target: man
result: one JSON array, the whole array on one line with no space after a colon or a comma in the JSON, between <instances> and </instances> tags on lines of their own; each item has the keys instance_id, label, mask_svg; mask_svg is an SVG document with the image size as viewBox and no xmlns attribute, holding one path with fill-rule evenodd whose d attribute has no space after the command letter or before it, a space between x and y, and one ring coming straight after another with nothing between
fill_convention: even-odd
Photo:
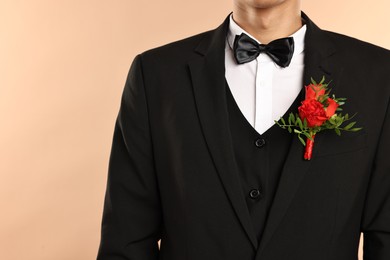
<instances>
[{"instance_id":1,"label":"man","mask_svg":"<svg viewBox=\"0 0 390 260\"><path fill-rule=\"evenodd\" d=\"M364 232L364 260L390 260L390 122L389 113L390 75L390 51L343 35L321 30L301 11L299 0L234 0L233 11L218 28L144 52L136 56L131 66L121 100L121 105L115 125L102 223L102 235L97 260L150 260L154 259L177 260L357 260L360 232ZM340 137L332 131L317 133L312 160L303 160L304 148L296 137L273 122L281 117L296 111L305 94L303 86L309 84L311 78L320 80L324 75L335 96L348 98L342 112L356 114L355 119L363 129L356 132L344 132ZM157 242L161 239L160 250Z\"/></svg>"}]
</instances>

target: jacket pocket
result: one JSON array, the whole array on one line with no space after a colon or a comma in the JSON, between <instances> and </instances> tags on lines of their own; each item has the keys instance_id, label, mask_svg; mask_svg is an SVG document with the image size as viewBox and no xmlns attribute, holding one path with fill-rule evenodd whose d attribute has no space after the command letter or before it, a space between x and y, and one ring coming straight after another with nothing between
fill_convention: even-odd
<instances>
[{"instance_id":1,"label":"jacket pocket","mask_svg":"<svg viewBox=\"0 0 390 260\"><path fill-rule=\"evenodd\" d=\"M356 132L348 132L344 133L340 136L338 136L334 133L326 133L328 134L322 137L324 138L316 147L316 142L314 145L314 149L316 149L313 156L317 157L337 155L357 151L366 148L368 145L367 137L367 133L362 130Z\"/></svg>"}]
</instances>

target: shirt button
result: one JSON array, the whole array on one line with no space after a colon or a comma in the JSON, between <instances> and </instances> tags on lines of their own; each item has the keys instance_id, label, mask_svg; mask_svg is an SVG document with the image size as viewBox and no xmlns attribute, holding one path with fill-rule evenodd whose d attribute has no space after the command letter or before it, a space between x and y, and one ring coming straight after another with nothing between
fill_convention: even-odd
<instances>
[{"instance_id":1,"label":"shirt button","mask_svg":"<svg viewBox=\"0 0 390 260\"><path fill-rule=\"evenodd\" d=\"M260 195L260 191L257 189L253 189L249 192L249 196L253 199L255 199L259 197Z\"/></svg>"},{"instance_id":2,"label":"shirt button","mask_svg":"<svg viewBox=\"0 0 390 260\"><path fill-rule=\"evenodd\" d=\"M260 148L261 146L262 148L265 144L266 143L264 138L259 138L255 140L255 145Z\"/></svg>"}]
</instances>

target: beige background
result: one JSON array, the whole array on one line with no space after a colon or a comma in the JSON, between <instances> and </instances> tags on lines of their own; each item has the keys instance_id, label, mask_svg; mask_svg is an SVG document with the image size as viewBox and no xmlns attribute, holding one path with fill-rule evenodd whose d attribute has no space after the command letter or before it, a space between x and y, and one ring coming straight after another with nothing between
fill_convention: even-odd
<instances>
[{"instance_id":1,"label":"beige background","mask_svg":"<svg viewBox=\"0 0 390 260\"><path fill-rule=\"evenodd\" d=\"M109 154L115 118L119 107L120 96L131 61L138 52L217 27L231 10L231 0L202 0L192 1L180 0L150 1L128 0L105 1L100 0L0 0L0 259L15 260L82 260L95 258L100 237L100 226ZM347 34L390 48L390 21L386 11L390 9L389 0L364 1L360 0L308 0L303 3L303 10L321 27Z\"/></svg>"}]
</instances>

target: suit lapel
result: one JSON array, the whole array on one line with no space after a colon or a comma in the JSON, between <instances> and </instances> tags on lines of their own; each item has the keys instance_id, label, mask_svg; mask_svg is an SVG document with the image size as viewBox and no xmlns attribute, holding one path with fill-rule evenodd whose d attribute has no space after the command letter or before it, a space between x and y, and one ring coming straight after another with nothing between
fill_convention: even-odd
<instances>
[{"instance_id":1,"label":"suit lapel","mask_svg":"<svg viewBox=\"0 0 390 260\"><path fill-rule=\"evenodd\" d=\"M189 61L189 65L195 100L202 129L210 152L218 173L228 197L242 226L255 249L257 249L258 244L255 232L251 221L249 212L241 189L237 166L234 162L234 154L229 125L228 118L227 104L225 92L225 43L229 22L229 15L224 22L210 34L206 35L195 50L197 56L193 59Z\"/></svg>"},{"instance_id":2,"label":"suit lapel","mask_svg":"<svg viewBox=\"0 0 390 260\"><path fill-rule=\"evenodd\" d=\"M314 167L317 152L321 147L321 143L323 138L320 132L316 137L313 152L312 160L308 161L303 159L304 147L299 141L297 137L294 136L283 168L278 186L267 220L255 259L261 259L261 255L283 218L297 191L304 177L307 173L310 166ZM342 68L333 68L331 60L335 55L335 50L332 42L325 33L312 22L306 14L302 12L302 18L306 21L307 27L305 38L305 56L304 85L310 84L312 76L316 80L320 80L324 75L327 82L331 81L332 94L337 86ZM298 98L304 100L304 88Z\"/></svg>"}]
</instances>

